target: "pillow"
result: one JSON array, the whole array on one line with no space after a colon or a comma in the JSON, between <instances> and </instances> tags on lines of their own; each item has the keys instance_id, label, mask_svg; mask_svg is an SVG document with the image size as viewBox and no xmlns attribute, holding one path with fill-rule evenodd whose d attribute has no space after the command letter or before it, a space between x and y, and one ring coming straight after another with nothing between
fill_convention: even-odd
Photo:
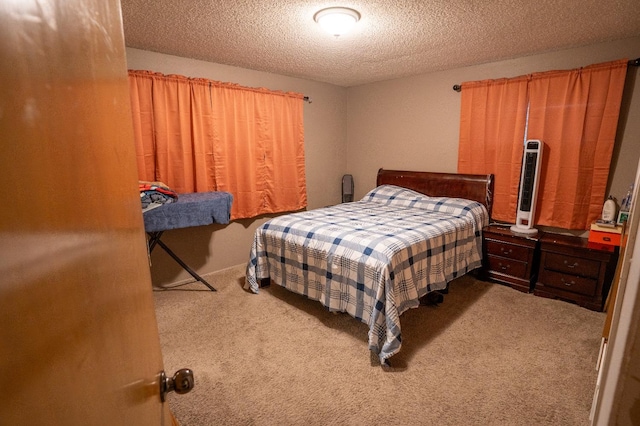
<instances>
[{"instance_id":1,"label":"pillow","mask_svg":"<svg viewBox=\"0 0 640 426\"><path fill-rule=\"evenodd\" d=\"M364 196L361 201L374 202L386 205L393 206L417 208L433 212L445 213L450 215L464 217L473 217L478 226L482 227L488 225L488 214L485 206L476 201L460 198L438 197L431 197L409 189L393 185L382 185L373 189Z\"/></svg>"},{"instance_id":2,"label":"pillow","mask_svg":"<svg viewBox=\"0 0 640 426\"><path fill-rule=\"evenodd\" d=\"M460 198L438 197L431 197L420 207L430 210L430 211L446 213L457 216L463 215L465 211L469 211L478 206L481 206L481 203L466 199Z\"/></svg>"},{"instance_id":3,"label":"pillow","mask_svg":"<svg viewBox=\"0 0 640 426\"><path fill-rule=\"evenodd\" d=\"M430 197L415 191L405 188L392 185L380 185L367 193L362 199L361 201L374 202L387 205L410 207L416 206L423 202L427 201Z\"/></svg>"},{"instance_id":4,"label":"pillow","mask_svg":"<svg viewBox=\"0 0 640 426\"><path fill-rule=\"evenodd\" d=\"M435 197L430 197L428 201L425 202L421 208L425 208L433 212L445 213L454 216L472 218L476 226L476 230L481 229L489 224L489 217L487 209L483 204L479 202L461 198Z\"/></svg>"}]
</instances>

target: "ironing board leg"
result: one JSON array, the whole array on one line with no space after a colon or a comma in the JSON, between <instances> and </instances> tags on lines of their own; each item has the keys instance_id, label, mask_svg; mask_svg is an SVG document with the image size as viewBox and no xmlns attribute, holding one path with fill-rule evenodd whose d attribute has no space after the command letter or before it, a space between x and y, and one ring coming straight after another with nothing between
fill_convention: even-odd
<instances>
[{"instance_id":1,"label":"ironing board leg","mask_svg":"<svg viewBox=\"0 0 640 426\"><path fill-rule=\"evenodd\" d=\"M208 287L211 291L218 291L194 271L185 263L168 247L159 239L163 232L155 232L153 233L149 233L150 237L149 248L149 252L151 252L157 243L162 248L196 280L201 282Z\"/></svg>"}]
</instances>

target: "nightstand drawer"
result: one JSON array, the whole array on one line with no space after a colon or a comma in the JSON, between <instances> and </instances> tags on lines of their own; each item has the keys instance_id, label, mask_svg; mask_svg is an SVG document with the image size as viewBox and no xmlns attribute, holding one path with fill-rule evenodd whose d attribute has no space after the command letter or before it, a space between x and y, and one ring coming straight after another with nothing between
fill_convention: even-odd
<instances>
[{"instance_id":1,"label":"nightstand drawer","mask_svg":"<svg viewBox=\"0 0 640 426\"><path fill-rule=\"evenodd\" d=\"M597 284L597 279L586 278L574 275L560 273L544 269L540 274L539 281L548 287L553 287L562 290L580 294L591 297L596 296Z\"/></svg>"},{"instance_id":2,"label":"nightstand drawer","mask_svg":"<svg viewBox=\"0 0 640 426\"><path fill-rule=\"evenodd\" d=\"M489 238L485 240L487 253L490 255L495 255L511 259L515 259L524 262L528 260L529 256L530 248L507 243L503 241L493 240Z\"/></svg>"},{"instance_id":3,"label":"nightstand drawer","mask_svg":"<svg viewBox=\"0 0 640 426\"><path fill-rule=\"evenodd\" d=\"M593 260L570 256L563 254L548 252L543 267L543 268L573 275L578 275L595 279L599 277L601 262Z\"/></svg>"},{"instance_id":4,"label":"nightstand drawer","mask_svg":"<svg viewBox=\"0 0 640 426\"><path fill-rule=\"evenodd\" d=\"M530 292L537 276L538 262L537 250L538 244L538 235L526 236L514 234L508 226L496 224L483 228L483 275L486 279L508 285L522 292Z\"/></svg>"},{"instance_id":5,"label":"nightstand drawer","mask_svg":"<svg viewBox=\"0 0 640 426\"><path fill-rule=\"evenodd\" d=\"M524 279L528 279L527 272L527 263L503 257L488 255L488 260L489 270L509 275L515 277Z\"/></svg>"}]
</instances>

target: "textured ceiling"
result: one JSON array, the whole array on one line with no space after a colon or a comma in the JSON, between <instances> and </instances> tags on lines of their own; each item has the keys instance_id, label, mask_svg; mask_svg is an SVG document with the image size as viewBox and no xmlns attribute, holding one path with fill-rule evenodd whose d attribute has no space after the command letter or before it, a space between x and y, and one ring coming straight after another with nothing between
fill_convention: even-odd
<instances>
[{"instance_id":1,"label":"textured ceiling","mask_svg":"<svg viewBox=\"0 0 640 426\"><path fill-rule=\"evenodd\" d=\"M640 35L640 5L637 0L380 0L336 2L295 0L154 0L121 0L126 45L130 47L340 85L350 86L592 44ZM345 6L358 10L362 16L352 33L337 38L326 33L312 20L314 13L328 6Z\"/></svg>"}]
</instances>

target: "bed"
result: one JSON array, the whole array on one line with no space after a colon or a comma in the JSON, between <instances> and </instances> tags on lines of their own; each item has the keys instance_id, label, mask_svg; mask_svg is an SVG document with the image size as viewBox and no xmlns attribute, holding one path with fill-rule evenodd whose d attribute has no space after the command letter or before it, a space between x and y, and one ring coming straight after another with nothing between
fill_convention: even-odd
<instances>
[{"instance_id":1,"label":"bed","mask_svg":"<svg viewBox=\"0 0 640 426\"><path fill-rule=\"evenodd\" d=\"M369 348L383 366L388 365L388 360L400 350L402 342L400 315L408 309L418 307L421 299L431 292L445 289L450 281L482 265L481 231L489 222L492 204L493 176L389 170L379 169L377 176L377 186L358 201L275 217L256 229L247 266L245 289L259 294L260 283L266 279L291 291L320 302L330 311L345 312L368 325Z\"/></svg>"}]
</instances>

